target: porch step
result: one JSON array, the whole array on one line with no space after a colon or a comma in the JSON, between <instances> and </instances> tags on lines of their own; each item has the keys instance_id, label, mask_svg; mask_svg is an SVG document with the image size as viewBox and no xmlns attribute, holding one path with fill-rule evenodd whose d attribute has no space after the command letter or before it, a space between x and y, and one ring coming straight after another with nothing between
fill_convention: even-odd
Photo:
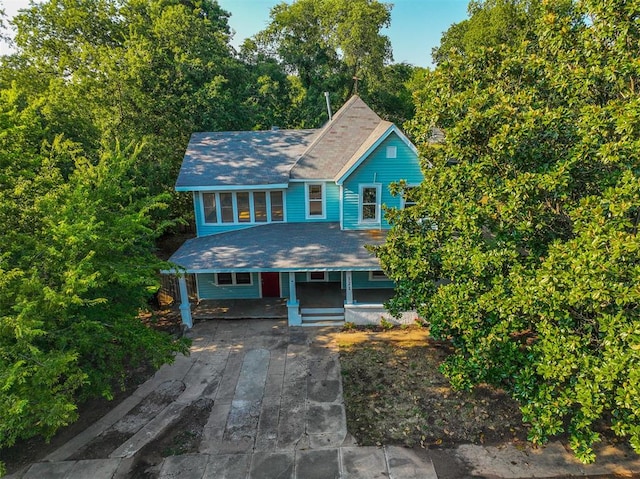
<instances>
[{"instance_id":1,"label":"porch step","mask_svg":"<svg viewBox=\"0 0 640 479\"><path fill-rule=\"evenodd\" d=\"M330 314L344 314L345 311L344 308L301 308L301 314L304 315Z\"/></svg>"},{"instance_id":2,"label":"porch step","mask_svg":"<svg viewBox=\"0 0 640 479\"><path fill-rule=\"evenodd\" d=\"M300 312L302 317L302 324L306 326L316 326L335 325L339 325L344 322L345 318L344 313L344 308L302 308Z\"/></svg>"}]
</instances>

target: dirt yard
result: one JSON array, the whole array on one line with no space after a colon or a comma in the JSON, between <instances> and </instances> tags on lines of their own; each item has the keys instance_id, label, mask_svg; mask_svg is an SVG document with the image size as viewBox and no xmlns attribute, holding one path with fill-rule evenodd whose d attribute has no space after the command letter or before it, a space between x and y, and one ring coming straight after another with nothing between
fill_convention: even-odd
<instances>
[{"instance_id":1,"label":"dirt yard","mask_svg":"<svg viewBox=\"0 0 640 479\"><path fill-rule=\"evenodd\" d=\"M338 334L348 429L360 445L377 445L384 444L426 448L435 446L448 447L463 443L492 444L526 441L527 429L521 422L518 406L503 393L487 387L478 387L471 393L452 390L447 380L437 369L449 351L447 345L430 339L427 328L413 327L404 329L344 331Z\"/></svg>"}]
</instances>

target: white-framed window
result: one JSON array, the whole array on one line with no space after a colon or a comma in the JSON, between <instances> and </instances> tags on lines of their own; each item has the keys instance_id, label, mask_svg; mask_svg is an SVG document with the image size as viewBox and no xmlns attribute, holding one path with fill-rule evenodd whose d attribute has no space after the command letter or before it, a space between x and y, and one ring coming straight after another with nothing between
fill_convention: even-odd
<instances>
[{"instance_id":1,"label":"white-framed window","mask_svg":"<svg viewBox=\"0 0 640 479\"><path fill-rule=\"evenodd\" d=\"M284 222L284 195L282 191L271 191L269 196L269 200L270 222Z\"/></svg>"},{"instance_id":2,"label":"white-framed window","mask_svg":"<svg viewBox=\"0 0 640 479\"><path fill-rule=\"evenodd\" d=\"M310 282L327 282L328 280L328 276L326 272L322 271L316 271L312 272L308 272L307 275L307 280Z\"/></svg>"},{"instance_id":3,"label":"white-framed window","mask_svg":"<svg viewBox=\"0 0 640 479\"><path fill-rule=\"evenodd\" d=\"M306 183L305 186L306 214L306 219L325 219L325 183Z\"/></svg>"},{"instance_id":4,"label":"white-framed window","mask_svg":"<svg viewBox=\"0 0 640 479\"><path fill-rule=\"evenodd\" d=\"M204 192L200 194L203 216L203 224L251 224L271 222L283 222L285 217L284 195L283 191L276 190L272 191L250 191L228 192Z\"/></svg>"},{"instance_id":5,"label":"white-framed window","mask_svg":"<svg viewBox=\"0 0 640 479\"><path fill-rule=\"evenodd\" d=\"M218 223L218 218L217 203L215 194L203 194L202 198L204 217L204 223L214 224Z\"/></svg>"},{"instance_id":6,"label":"white-framed window","mask_svg":"<svg viewBox=\"0 0 640 479\"><path fill-rule=\"evenodd\" d=\"M230 273L215 273L215 282L216 286L251 286L253 282L252 274L247 272L240 272L234 273L228 272Z\"/></svg>"},{"instance_id":7,"label":"white-framed window","mask_svg":"<svg viewBox=\"0 0 640 479\"><path fill-rule=\"evenodd\" d=\"M387 146L386 149L386 158L391 158L389 159L397 158L397 147L395 146Z\"/></svg>"},{"instance_id":8,"label":"white-framed window","mask_svg":"<svg viewBox=\"0 0 640 479\"><path fill-rule=\"evenodd\" d=\"M380 216L381 184L371 184L369 185L360 185L359 193L359 219L360 223L380 223Z\"/></svg>"},{"instance_id":9,"label":"white-framed window","mask_svg":"<svg viewBox=\"0 0 640 479\"><path fill-rule=\"evenodd\" d=\"M374 271L369 271L369 281L390 281L390 280L383 271L379 270L372 270Z\"/></svg>"},{"instance_id":10,"label":"white-framed window","mask_svg":"<svg viewBox=\"0 0 640 479\"><path fill-rule=\"evenodd\" d=\"M408 208L416 205L416 198L415 196L417 192L418 185L407 185L404 189L401 196L402 208Z\"/></svg>"}]
</instances>

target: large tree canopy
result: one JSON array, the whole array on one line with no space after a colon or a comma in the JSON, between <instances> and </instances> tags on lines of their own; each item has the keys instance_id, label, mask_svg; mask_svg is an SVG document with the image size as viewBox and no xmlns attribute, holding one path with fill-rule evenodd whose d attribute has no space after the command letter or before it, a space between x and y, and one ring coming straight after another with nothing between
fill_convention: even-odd
<instances>
[{"instance_id":1,"label":"large tree canopy","mask_svg":"<svg viewBox=\"0 0 640 479\"><path fill-rule=\"evenodd\" d=\"M369 101L377 99L379 93L386 97L376 105L381 115L394 121L401 121L413 115L413 109L409 97L407 83L411 76L413 68L407 65L388 65L392 58L390 40L380 31L390 24L391 4L382 3L377 0L298 0L290 4L283 2L272 8L270 24L244 45L243 54L256 57L269 58L283 66L293 82L293 92L299 92L292 97L293 109L298 115L288 118L291 125L301 127L316 127L327 119L323 93L329 92L334 104L343 104L358 88L358 93Z\"/></svg>"},{"instance_id":2,"label":"large tree canopy","mask_svg":"<svg viewBox=\"0 0 640 479\"><path fill-rule=\"evenodd\" d=\"M543 2L538 20L525 29L536 34L515 42L449 53L434 71L426 73L423 88L417 95L417 113L411 127L424 158L425 181L419 189L398 193L417 195L418 206L388 213L393 227L386 244L376 250L388 275L398 282L397 294L388 304L393 311L415 309L430 322L433 336L450 340L456 350L443 367L453 384L467 388L485 381L504 388L521 403L524 421L531 425L530 440L540 443L557 434L567 432L574 450L583 461L594 460L591 445L599 439L597 425L607 424L640 452L640 255L640 101L637 90L640 77L640 1L550 0ZM430 141L433 126L443 128L446 139L438 144Z\"/></svg>"},{"instance_id":3,"label":"large tree canopy","mask_svg":"<svg viewBox=\"0 0 640 479\"><path fill-rule=\"evenodd\" d=\"M535 37L535 20L541 13L541 2L537 0L471 0L468 7L469 18L458 23L451 25L441 38L440 45L434 48L432 54L434 62L438 64L446 60L451 53L463 55L481 47L488 47L504 44L515 45L524 39Z\"/></svg>"}]
</instances>

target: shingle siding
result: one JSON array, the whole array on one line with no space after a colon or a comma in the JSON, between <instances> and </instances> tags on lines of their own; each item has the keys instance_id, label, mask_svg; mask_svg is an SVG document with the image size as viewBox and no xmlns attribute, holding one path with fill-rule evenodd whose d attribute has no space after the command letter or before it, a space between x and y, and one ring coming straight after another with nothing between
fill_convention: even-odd
<instances>
[{"instance_id":1,"label":"shingle siding","mask_svg":"<svg viewBox=\"0 0 640 479\"><path fill-rule=\"evenodd\" d=\"M380 212L381 220L380 224L361 224L359 220L360 185L366 185L381 184L381 204L396 208L401 206L401 198L397 196L393 197L389 191L389 184L404 179L410 184L419 184L423 178L416 155L412 149L393 132L389 137L378 146L371 154L346 180L343 187L343 229L374 229L379 228L388 229L389 225L384 216L384 212ZM387 146L396 146L397 158L386 158Z\"/></svg>"}]
</instances>

